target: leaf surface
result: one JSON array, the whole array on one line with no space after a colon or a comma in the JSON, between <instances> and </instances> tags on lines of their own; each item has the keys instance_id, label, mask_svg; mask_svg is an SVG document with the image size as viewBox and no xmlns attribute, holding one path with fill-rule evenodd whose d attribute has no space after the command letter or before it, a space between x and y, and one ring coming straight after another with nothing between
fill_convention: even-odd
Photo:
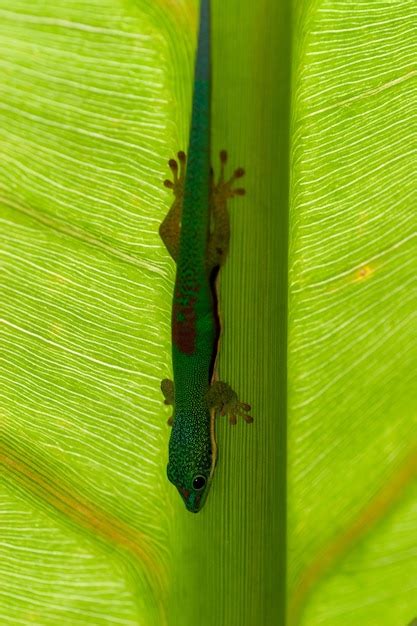
<instances>
[{"instance_id":1,"label":"leaf surface","mask_svg":"<svg viewBox=\"0 0 417 626\"><path fill-rule=\"evenodd\" d=\"M408 624L417 613L415 594L415 539L410 529L416 523L417 421L416 350L417 346L416 165L416 19L414 2L324 2L302 3L294 46L289 330L289 372L288 581L289 625L328 626Z\"/></svg>"}]
</instances>

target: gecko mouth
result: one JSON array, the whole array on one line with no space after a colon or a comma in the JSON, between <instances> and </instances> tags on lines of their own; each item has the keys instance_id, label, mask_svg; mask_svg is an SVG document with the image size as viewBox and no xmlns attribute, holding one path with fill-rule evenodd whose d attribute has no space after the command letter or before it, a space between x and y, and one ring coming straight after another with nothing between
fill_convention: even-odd
<instances>
[{"instance_id":1,"label":"gecko mouth","mask_svg":"<svg viewBox=\"0 0 417 626\"><path fill-rule=\"evenodd\" d=\"M177 487L177 488L183 499L186 507L188 511L195 513L199 512L204 501L204 492L200 493L196 493L185 488L181 487Z\"/></svg>"}]
</instances>

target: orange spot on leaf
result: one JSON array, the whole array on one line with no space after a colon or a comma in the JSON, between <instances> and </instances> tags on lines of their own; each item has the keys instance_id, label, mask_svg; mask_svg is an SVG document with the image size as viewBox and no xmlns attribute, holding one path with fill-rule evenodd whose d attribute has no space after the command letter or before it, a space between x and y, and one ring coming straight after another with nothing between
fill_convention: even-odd
<instances>
[{"instance_id":1,"label":"orange spot on leaf","mask_svg":"<svg viewBox=\"0 0 417 626\"><path fill-rule=\"evenodd\" d=\"M362 281L368 279L374 274L375 270L375 268L369 265L364 265L355 272L354 277L354 282L357 282Z\"/></svg>"}]
</instances>

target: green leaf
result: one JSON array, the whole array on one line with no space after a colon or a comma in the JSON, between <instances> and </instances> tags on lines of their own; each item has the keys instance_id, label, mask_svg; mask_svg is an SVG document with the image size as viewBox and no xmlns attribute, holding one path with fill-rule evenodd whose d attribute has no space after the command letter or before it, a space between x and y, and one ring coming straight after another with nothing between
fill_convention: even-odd
<instances>
[{"instance_id":1,"label":"green leaf","mask_svg":"<svg viewBox=\"0 0 417 626\"><path fill-rule=\"evenodd\" d=\"M288 486L288 566L289 626L407 625L417 614L415 583L417 572L415 549L417 449L417 344L416 163L415 138L417 128L415 6L414 2L329 2L301 3L297 30L294 34L291 217L290 240Z\"/></svg>"},{"instance_id":2,"label":"green leaf","mask_svg":"<svg viewBox=\"0 0 417 626\"><path fill-rule=\"evenodd\" d=\"M165 475L167 431L158 380L169 372L169 290L173 271L158 239L157 228L169 197L161 183L166 161L177 144L170 115L171 79L166 67L172 62L165 31L174 28L170 12L109 1L93 3L60 2L0 4L1 133L1 395L3 483L1 621L5 624L165 624L164 600L168 587L169 528L174 502Z\"/></svg>"},{"instance_id":3,"label":"green leaf","mask_svg":"<svg viewBox=\"0 0 417 626\"><path fill-rule=\"evenodd\" d=\"M170 375L170 314L174 267L159 238L157 229L172 200L164 186L168 159L187 146L198 2L191 0L0 1L0 454L2 469L0 532L0 623L7 625L226 626L387 626L410 623L417 614L415 553L417 445L416 229L415 134L416 130L414 1L269 0L213 2L213 161L219 148L228 148L231 166L244 165L246 196L232 203L232 249L221 275L221 313L224 324L219 364L220 374L252 405L253 425L218 423L219 462L207 504L199 515L189 515L165 474L169 433L158 381Z\"/></svg>"},{"instance_id":4,"label":"green leaf","mask_svg":"<svg viewBox=\"0 0 417 626\"><path fill-rule=\"evenodd\" d=\"M277 156L269 138L280 128L287 132L286 116L276 118L277 93L285 110L288 92L271 72L259 82L258 90L267 87L271 96L267 108L251 85L259 78L253 52L266 63L275 47L272 39L282 8L268 26L271 37L259 46L257 27L268 23L267 4L215 6L213 13L214 52L213 149L228 148L232 167L242 164L247 170L247 199L236 200L233 214L234 242L223 279L225 330L221 373L253 406L259 428L239 424L233 431L221 422L218 429L220 460L208 504L198 516L190 515L166 475L169 412L163 405L158 381L170 375L170 315L174 267L159 238L157 229L172 200L162 182L168 173L167 160L187 146L198 4L102 0L88 3L17 0L12 4L0 1L0 64L2 71L0 107L0 253L1 457L3 470L0 621L8 626L35 623L41 626L87 624L165 625L274 622L283 609L284 559L270 561L271 550L284 556L283 532L285 513L282 499L275 497L277 485L284 485L283 454L276 460L276 418L268 423L262 416L276 416L285 401L282 381L278 406L274 403L276 354L269 355L271 310L286 299L285 290L271 292L260 318L252 304L260 284L254 269L262 246L271 249L270 261L287 256L273 235L278 201L282 208L280 220L287 220L285 195L286 169L280 174L285 186L274 185ZM265 172L269 203L259 167L261 151L272 156ZM284 361L284 338L272 335ZM282 53L272 65L288 76L288 66L281 66ZM248 594L265 575L263 593ZM281 599L276 593L275 572L281 572ZM266 278L265 289L276 283L275 271Z\"/></svg>"}]
</instances>

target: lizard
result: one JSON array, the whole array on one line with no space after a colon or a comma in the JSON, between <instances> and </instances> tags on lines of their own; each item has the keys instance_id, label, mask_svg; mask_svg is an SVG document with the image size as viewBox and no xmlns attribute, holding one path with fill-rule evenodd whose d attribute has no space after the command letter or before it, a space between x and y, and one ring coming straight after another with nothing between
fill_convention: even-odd
<instances>
[{"instance_id":1,"label":"lizard","mask_svg":"<svg viewBox=\"0 0 417 626\"><path fill-rule=\"evenodd\" d=\"M174 201L159 229L160 236L176 265L176 273L172 307L172 353L173 381L165 379L160 383L166 404L173 405L173 415L168 421L172 428L169 444L168 478L177 488L189 511L196 513L203 507L208 493L217 459L217 446L215 434L215 420L217 413L228 416L233 425L241 415L248 424L253 419L248 413L250 406L239 401L238 397L228 384L214 379L215 365L220 333L220 325L217 305L216 280L220 268L224 263L228 251L230 235L230 220L227 208L228 199L246 192L241 188L235 188L234 183L244 175L243 168L237 168L229 179L225 180L226 150L220 151L220 175L216 182L210 163L210 124L211 78L210 55L210 0L201 0L199 32L195 65L195 73L188 155L181 151L177 154L178 160L170 159L168 163L172 174L172 180L165 180L164 185L174 191Z\"/></svg>"}]
</instances>

